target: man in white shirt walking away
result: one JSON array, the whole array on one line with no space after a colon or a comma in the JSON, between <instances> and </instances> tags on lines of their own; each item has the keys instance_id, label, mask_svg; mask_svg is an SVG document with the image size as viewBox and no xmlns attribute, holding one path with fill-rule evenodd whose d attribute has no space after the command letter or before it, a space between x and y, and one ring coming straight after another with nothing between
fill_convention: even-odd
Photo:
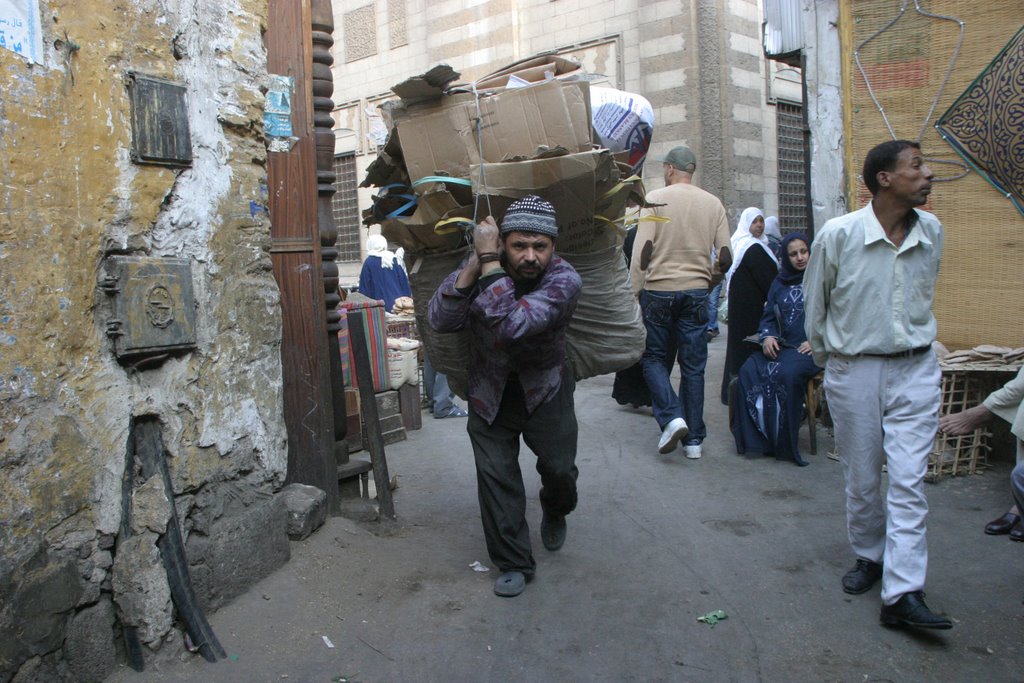
<instances>
[{"instance_id":1,"label":"man in white shirt walking away","mask_svg":"<svg viewBox=\"0 0 1024 683\"><path fill-rule=\"evenodd\" d=\"M926 524L927 508L923 482L938 423L940 402L940 370L931 346L937 331L932 305L944 238L942 226L934 215L916 208L927 203L933 177L916 142L897 140L878 145L866 155L862 177L873 198L865 208L828 221L816 237L804 281L807 334L816 364L826 367L824 383L846 484L848 537L858 562L841 580L845 593L863 594L882 578L880 621L885 625L937 629L951 629L951 619L933 613L923 601L927 564ZM887 494L881 492L883 465L887 466L889 482Z\"/></svg>"}]
</instances>

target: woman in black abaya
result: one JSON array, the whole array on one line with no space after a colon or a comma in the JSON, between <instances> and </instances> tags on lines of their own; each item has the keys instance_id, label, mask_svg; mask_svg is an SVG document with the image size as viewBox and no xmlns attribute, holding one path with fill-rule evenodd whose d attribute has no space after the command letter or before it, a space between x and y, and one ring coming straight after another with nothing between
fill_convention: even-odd
<instances>
[{"instance_id":1,"label":"woman in black abaya","mask_svg":"<svg viewBox=\"0 0 1024 683\"><path fill-rule=\"evenodd\" d=\"M725 279L728 295L728 321L727 352L721 389L722 404L729 405L729 386L748 357L759 349L759 344L743 340L757 333L769 289L778 272L778 263L764 234L765 221L762 211L756 207L749 207L741 213L737 229L731 239L731 244L734 261Z\"/></svg>"}]
</instances>

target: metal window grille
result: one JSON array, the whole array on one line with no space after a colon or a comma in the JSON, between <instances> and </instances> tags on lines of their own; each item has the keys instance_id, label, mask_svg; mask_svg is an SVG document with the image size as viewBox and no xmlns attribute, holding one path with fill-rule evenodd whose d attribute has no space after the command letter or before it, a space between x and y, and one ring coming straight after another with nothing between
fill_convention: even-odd
<instances>
[{"instance_id":1,"label":"metal window grille","mask_svg":"<svg viewBox=\"0 0 1024 683\"><path fill-rule=\"evenodd\" d=\"M806 151L803 127L802 105L779 101L777 105L777 137L779 213L780 227L806 230L810 228L806 204L806 194L807 180L805 167Z\"/></svg>"},{"instance_id":2,"label":"metal window grille","mask_svg":"<svg viewBox=\"0 0 1024 683\"><path fill-rule=\"evenodd\" d=\"M356 158L353 153L335 156L334 165L336 191L332 198L332 213L338 233L337 242L338 255L337 262L342 263L360 262L360 247L360 216L358 203Z\"/></svg>"}]
</instances>

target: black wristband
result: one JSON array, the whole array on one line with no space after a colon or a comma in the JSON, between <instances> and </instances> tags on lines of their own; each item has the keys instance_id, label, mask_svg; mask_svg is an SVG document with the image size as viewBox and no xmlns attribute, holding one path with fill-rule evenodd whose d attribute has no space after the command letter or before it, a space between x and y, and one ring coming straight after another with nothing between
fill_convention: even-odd
<instances>
[{"instance_id":1,"label":"black wristband","mask_svg":"<svg viewBox=\"0 0 1024 683\"><path fill-rule=\"evenodd\" d=\"M495 252L486 252L478 255L478 262L482 264L499 261L501 256Z\"/></svg>"}]
</instances>

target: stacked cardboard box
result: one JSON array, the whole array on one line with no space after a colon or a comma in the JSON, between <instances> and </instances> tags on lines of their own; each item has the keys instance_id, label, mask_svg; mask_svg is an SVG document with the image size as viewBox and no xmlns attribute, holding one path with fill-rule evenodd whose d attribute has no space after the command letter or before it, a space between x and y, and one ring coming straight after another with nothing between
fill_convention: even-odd
<instances>
[{"instance_id":1,"label":"stacked cardboard box","mask_svg":"<svg viewBox=\"0 0 1024 683\"><path fill-rule=\"evenodd\" d=\"M427 303L440 281L460 263L470 242L473 223L491 214L499 223L513 200L529 194L539 194L554 205L559 226L556 252L576 266L584 283L580 304L568 335L569 351L578 378L619 370L638 360L643 349L644 330L639 309L632 295L621 251L621 223L629 197L643 205L643 190L627 162L594 142L588 80L578 65L548 53L519 62L468 85L455 84L458 74L443 65L392 88L402 99L383 108L391 131L387 142L370 167L362 186L381 187L372 208L363 213L365 224L380 223L383 236L406 249L416 259L410 273L418 327L432 364L447 375L454 391L464 397L466 342L464 335L434 334L425 321Z\"/></svg>"},{"instance_id":2,"label":"stacked cardboard box","mask_svg":"<svg viewBox=\"0 0 1024 683\"><path fill-rule=\"evenodd\" d=\"M400 391L389 390L375 394L378 421L382 442L385 446L407 439L404 416L400 407ZM345 391L347 422L346 445L349 452L354 452L368 448L367 428L360 401L359 389L347 387Z\"/></svg>"}]
</instances>

